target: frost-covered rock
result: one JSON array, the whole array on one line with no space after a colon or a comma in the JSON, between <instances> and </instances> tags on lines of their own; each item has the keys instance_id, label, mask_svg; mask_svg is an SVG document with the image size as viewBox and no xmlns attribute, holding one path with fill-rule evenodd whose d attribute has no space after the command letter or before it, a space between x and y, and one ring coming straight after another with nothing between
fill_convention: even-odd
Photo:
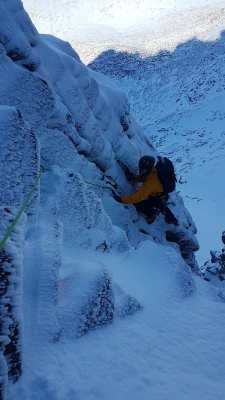
<instances>
[{"instance_id":1,"label":"frost-covered rock","mask_svg":"<svg viewBox=\"0 0 225 400\"><path fill-rule=\"evenodd\" d=\"M106 325L112 323L115 317L120 318L133 314L142 308L137 299L130 295L125 293L118 285L114 284L112 275L109 270L105 268L103 264L99 263L94 263L81 262L77 263L67 263L64 267L59 283L58 300L58 313L61 329L59 339L62 340L70 338L71 339L81 336L87 332Z\"/></svg>"},{"instance_id":2,"label":"frost-covered rock","mask_svg":"<svg viewBox=\"0 0 225 400\"><path fill-rule=\"evenodd\" d=\"M111 273L100 263L85 263L80 263L67 264L65 269L70 270L70 274L61 278L59 283L58 306L59 317L61 328L61 338L75 338L81 336L90 330L105 326L113 321L115 296Z\"/></svg>"},{"instance_id":3,"label":"frost-covered rock","mask_svg":"<svg viewBox=\"0 0 225 400\"><path fill-rule=\"evenodd\" d=\"M225 297L225 248L223 248L222 251L210 251L210 253L211 259L206 262L205 263L200 269L201 273L201 275L204 279L205 280L211 282L211 284L219 289L221 296ZM224 231L222 234L222 240L224 244Z\"/></svg>"},{"instance_id":4,"label":"frost-covered rock","mask_svg":"<svg viewBox=\"0 0 225 400\"><path fill-rule=\"evenodd\" d=\"M68 170L53 166L50 171L44 172L42 176L42 200L41 204L47 213L48 217L53 219L57 217L63 224L63 247L67 249L81 248L102 251L100 252L108 251L112 248L122 251L128 250L130 245L124 230L114 226L111 220L104 209L100 197L91 190L89 185L84 182L80 174L72 170Z\"/></svg>"},{"instance_id":5,"label":"frost-covered rock","mask_svg":"<svg viewBox=\"0 0 225 400\"><path fill-rule=\"evenodd\" d=\"M0 7L0 41L5 47L7 55L13 60L17 62L31 71L33 71L37 69L41 62L40 57L36 53L33 48L37 45L39 36L37 31L23 7L22 1L17 0L6 2L1 0Z\"/></svg>"},{"instance_id":6,"label":"frost-covered rock","mask_svg":"<svg viewBox=\"0 0 225 400\"><path fill-rule=\"evenodd\" d=\"M221 251L210 251L210 256L211 256L210 260L206 261L203 266L200 267L200 271L201 275L204 279L205 280L211 282L213 286L214 286L219 289L220 293L220 295L224 297L225 295L225 246L222 249ZM225 236L225 231L223 231L221 237L221 238L223 245L225 245Z\"/></svg>"},{"instance_id":7,"label":"frost-covered rock","mask_svg":"<svg viewBox=\"0 0 225 400\"><path fill-rule=\"evenodd\" d=\"M136 298L129 294L124 293L124 292L121 287L119 287L116 283L115 286L115 293L116 297L115 306L115 314L114 312L115 317L123 318L124 317L128 315L131 315L140 310L143 308L139 301Z\"/></svg>"},{"instance_id":8,"label":"frost-covered rock","mask_svg":"<svg viewBox=\"0 0 225 400\"><path fill-rule=\"evenodd\" d=\"M8 369L6 359L4 355L2 349L0 352L0 399L2 400L6 397L8 381Z\"/></svg>"},{"instance_id":9,"label":"frost-covered rock","mask_svg":"<svg viewBox=\"0 0 225 400\"><path fill-rule=\"evenodd\" d=\"M64 237L67 242L77 235L77 229L83 232L78 242L85 246L89 245L93 247L89 238L89 228L94 229L95 224L99 225L98 235L101 230L101 243L96 243L96 248L107 248L109 240L113 244L113 229L109 227L111 223L105 213L109 216L114 225L124 230L131 245L136 246L143 236L143 232L146 237L160 242L162 237L160 230L147 226L142 217L139 218L133 206L115 205L109 191L104 195L99 187L106 184L115 189L121 194L128 194L136 189L126 180L126 172L136 173L139 158L144 154L150 154L157 157L157 151L131 116L128 102L123 92L107 78L85 67L69 44L51 36L35 34L32 29L29 17L27 16L27 28L18 37L18 47L25 31L29 43L31 32L35 39L35 51L41 61L40 66L31 73L25 68L19 67L14 59L6 56L8 49L6 45L9 41L2 43L5 49L2 56L0 65L4 73L4 79L0 87L0 100L2 104L15 107L19 110L24 120L28 123L39 139L41 148L40 157L41 166L49 170L54 164L62 169L71 169L69 182L65 189L67 194L58 209L58 220L64 220ZM15 1L16 9L24 22L26 18L26 14L20 1ZM189 221L181 227L185 234L191 237L196 233L191 230ZM69 228L68 219L74 218L79 212L80 216L74 225L74 232ZM177 195L174 205L177 216L184 207L180 206ZM12 13L10 7L4 2L4 12ZM88 182L88 190L84 192L82 180ZM192 253L186 260L194 258L195 247ZM89 207L91 215L84 217ZM21 25L17 22L17 28L21 30ZM83 229L78 228L76 224L81 224ZM184 211L184 221L188 219ZM77 172L81 177L75 179ZM86 223L81 222L83 215ZM11 41L17 38L12 35ZM70 204L70 196L74 199ZM72 188L73 193L67 189ZM98 202L95 195L99 197Z\"/></svg>"},{"instance_id":10,"label":"frost-covered rock","mask_svg":"<svg viewBox=\"0 0 225 400\"><path fill-rule=\"evenodd\" d=\"M8 207L13 206L19 209L25 201L39 173L39 144L33 130L26 124L19 110L12 107L0 105L0 123L1 127L0 140L0 161L1 165L0 186L0 204ZM37 213L39 198L39 191L37 186L33 197L27 208L26 213L33 214Z\"/></svg>"},{"instance_id":11,"label":"frost-covered rock","mask_svg":"<svg viewBox=\"0 0 225 400\"><path fill-rule=\"evenodd\" d=\"M25 228L26 218L23 213L17 225L4 247L0 252L0 276L1 280L0 289L0 350L3 357L0 358L0 369L3 373L2 390L4 392L7 379L16 382L22 371L22 357L21 353L22 349L22 329L23 325L22 302L22 298L23 294L22 289L23 283L22 279L23 273L23 245L25 233ZM0 207L0 242L3 238L16 216L16 209L11 207Z\"/></svg>"}]
</instances>

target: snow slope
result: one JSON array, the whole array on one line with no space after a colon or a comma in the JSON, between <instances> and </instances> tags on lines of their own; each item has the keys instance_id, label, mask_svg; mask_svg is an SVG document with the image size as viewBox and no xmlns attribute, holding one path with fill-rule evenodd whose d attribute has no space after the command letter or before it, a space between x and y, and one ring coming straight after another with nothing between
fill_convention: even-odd
<instances>
[{"instance_id":1,"label":"snow slope","mask_svg":"<svg viewBox=\"0 0 225 400\"><path fill-rule=\"evenodd\" d=\"M224 311L224 303L219 302L213 287L191 273L178 254L168 247L163 247L150 242L142 242L136 249L120 255L114 254L79 253L72 258L71 262L89 263L89 270L94 270L96 261L102 261L113 274L116 293L124 291L138 298L143 308L135 314L121 319L117 317L112 324L101 330L94 331L73 341L69 332L61 341L55 343L47 342L39 333L33 334L34 324L29 322L32 315L29 310L37 307L36 298L30 298L25 290L25 311L27 326L25 333L24 364L24 373L21 378L19 390L14 386L15 395L10 395L10 399L44 399L65 400L102 399L116 400L125 398L146 400L150 397L162 400L177 399L202 399L211 400L215 398L220 400L224 398ZM49 292L45 291L45 297L39 302L39 307L45 307ZM68 275L72 271L68 265L62 276Z\"/></svg>"}]
</instances>

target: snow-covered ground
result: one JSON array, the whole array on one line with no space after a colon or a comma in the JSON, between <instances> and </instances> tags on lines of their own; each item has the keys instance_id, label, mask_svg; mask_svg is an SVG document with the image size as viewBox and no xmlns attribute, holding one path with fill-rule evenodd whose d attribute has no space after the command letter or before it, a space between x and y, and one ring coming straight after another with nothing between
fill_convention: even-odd
<instances>
[{"instance_id":1,"label":"snow-covered ground","mask_svg":"<svg viewBox=\"0 0 225 400\"><path fill-rule=\"evenodd\" d=\"M178 70L178 80L167 81L165 70L156 69L156 83L163 79L163 103L154 86L155 113L149 110L145 119L148 95L137 98L136 79L120 76L123 65L119 64L113 78L119 86L97 72L85 67L68 44L48 35L39 36L23 10L19 0L0 0L0 154L3 172L0 177L1 201L0 240L29 192L41 166L44 170L32 201L0 253L2 263L0 271L4 278L0 307L4 314L1 326L0 383L4 400L147 400L151 399L164 400L220 400L224 399L224 375L225 357L224 334L224 280L219 290L193 273L188 263L197 269L193 255L197 248L195 225L177 192L171 195L169 205L180 222L179 228L168 225L161 214L150 227L132 205L125 207L114 200L108 187L112 187L125 194L135 190L126 179L126 170L135 172L139 157L147 152L155 157L163 151L176 159L181 157L180 181L192 182L187 192L182 188L182 195L199 198L195 204L200 204L199 221L205 239L208 222L200 213L204 209L201 197L208 195L207 174L211 174L211 189L219 184L218 167L224 168L223 139L220 122L223 118L223 95L216 85L210 86L212 107L203 102L199 118L197 105L185 104L190 82L180 91L182 64ZM112 30L116 31L115 40L121 37L130 40L123 27L137 39L137 32L147 30L146 19L153 12L155 22L163 15L165 29L174 14L183 16L183 21L191 21L190 8L196 17L211 14L211 31L205 28L203 34L217 37L221 19L221 2L183 2L171 1L152 2L150 11L147 2L136 3L129 1L108 2L76 1L74 15L69 1L24 3L39 31L56 35L73 43L86 43L81 56L91 55L87 63L95 57L94 43L100 42L98 50L109 48L108 36ZM13 386L9 368L14 369L11 347L4 353L4 347L10 343L11 316L16 321L18 330L15 341L22 366L22 375ZM183 97L178 108L179 120L173 112L174 97L178 91ZM74 27L78 27L74 39L64 36L73 32L70 23L75 14ZM205 123L208 112L211 116L206 131L199 127L202 117ZM170 45L176 46L182 26L182 20ZM171 113L163 115L153 130L154 122L167 106ZM203 144L206 135L208 147L199 153L197 143ZM180 238L180 243L167 241L167 233ZM132 113L121 87L131 99ZM98 36L104 29L105 35L102 45ZM220 196L208 198L221 205ZM160 37L156 47L151 49L152 55L159 49ZM217 133L213 140L209 134L212 128ZM171 134L171 124L176 125L175 135ZM205 163L207 151L214 152ZM193 138L195 146L186 148ZM145 70L142 84L147 85ZM134 22L139 10L139 24ZM111 71L103 61L107 74ZM144 134L141 125L154 143ZM203 171L196 177L196 169ZM197 192L200 185L205 192ZM135 89L132 95L132 81Z\"/></svg>"},{"instance_id":2,"label":"snow-covered ground","mask_svg":"<svg viewBox=\"0 0 225 400\"><path fill-rule=\"evenodd\" d=\"M208 284L200 278L190 273L180 258L172 249L149 242L142 242L137 248L121 255L116 254L104 255L89 253L73 255L72 262L89 263L90 272L94 267L95 263L101 261L112 272L116 290L131 294L137 298L143 307L136 314L122 318L116 318L112 324L105 328L96 330L73 341L70 335L55 343L48 342L48 332L42 318L42 326L37 330L33 313L45 309L49 292L44 295L37 308L36 298L31 298L25 290L24 304L26 320L24 357L25 363L19 390L15 386L16 393L12 400L44 400L122 400L126 398L132 400L146 400L150 398L162 400L178 399L187 400L222 400L224 396L224 376L225 348L224 344L225 312L224 303L220 303L213 286ZM63 275L70 274L71 270L66 268ZM72 296L67 300L72 301Z\"/></svg>"}]
</instances>

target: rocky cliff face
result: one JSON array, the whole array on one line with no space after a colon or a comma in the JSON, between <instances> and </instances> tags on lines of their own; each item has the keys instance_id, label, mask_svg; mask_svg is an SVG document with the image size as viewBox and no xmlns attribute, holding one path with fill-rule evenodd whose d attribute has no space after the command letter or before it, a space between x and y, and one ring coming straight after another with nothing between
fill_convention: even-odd
<instances>
[{"instance_id":1,"label":"rocky cliff face","mask_svg":"<svg viewBox=\"0 0 225 400\"><path fill-rule=\"evenodd\" d=\"M223 247L221 251L217 251L213 250L210 251L210 260L206 261L203 266L200 267L200 273L203 278L207 281L211 282L213 285L219 289L219 294L224 300L225 292L225 238L225 230L224 232L223 230L221 240L222 238Z\"/></svg>"},{"instance_id":2,"label":"rocky cliff face","mask_svg":"<svg viewBox=\"0 0 225 400\"><path fill-rule=\"evenodd\" d=\"M80 248L101 251L124 251L144 240L148 240L174 247L191 267L198 271L194 253L199 248L195 236L196 228L178 193L172 193L169 200L169 206L180 222L180 227L172 227L165 222L162 215L158 216L153 225L148 225L144 217L138 214L133 205L125 206L115 202L107 188L115 188L119 194L128 194L135 189L126 178L127 171L135 174L139 158L145 153L157 157L157 151L130 114L129 104L123 92L108 79L102 75L90 70L82 64L78 56L69 44L51 36L39 35L19 0L4 1L0 0L0 127L1 194L0 205L4 216L10 206L9 214L14 215L24 202L34 183L41 168L43 168L42 180L25 212L28 217L28 223L23 222L20 227L20 239L13 243L17 250L12 247L1 250L1 259L5 260L5 250L11 263L17 259L16 253L22 254L24 247L24 236L32 233L36 237L35 242L43 251L43 264L51 277L51 287L57 299L58 294L57 270L61 264L62 249ZM9 288L12 295L9 312L14 303L12 289L5 279L0 307L4 307L4 296ZM54 240L56 242L52 264L48 260L48 243ZM112 320L113 296L109 289L110 300L104 300L109 306L108 319ZM1 224L0 239L2 239L9 224ZM108 288L107 273L102 272L101 279ZM22 273L23 265L29 265L24 252L24 260L18 267ZM11 340L7 330L2 323L3 336ZM18 367L14 375L18 378L20 366L20 356L16 361ZM6 354L6 340L1 346L3 354ZM7 273L14 275L14 270L9 268ZM57 333L52 328L52 335L56 337ZM17 295L22 296L19 285ZM136 309L140 306L132 299ZM48 271L52 265L53 274ZM88 323L81 329L86 330ZM50 228L46 229L46 220ZM52 327L58 324L52 321Z\"/></svg>"}]
</instances>

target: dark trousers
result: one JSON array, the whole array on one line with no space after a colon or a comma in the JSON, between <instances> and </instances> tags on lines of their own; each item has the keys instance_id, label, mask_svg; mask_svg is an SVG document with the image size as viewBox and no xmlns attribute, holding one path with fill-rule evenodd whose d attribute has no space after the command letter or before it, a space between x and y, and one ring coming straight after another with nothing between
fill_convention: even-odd
<instances>
[{"instance_id":1,"label":"dark trousers","mask_svg":"<svg viewBox=\"0 0 225 400\"><path fill-rule=\"evenodd\" d=\"M149 198L138 203L133 204L136 208L138 212L142 213L151 218L154 215L159 211L160 212L165 216L165 219L169 222L174 223L178 222L176 218L169 208L167 207L166 202L159 198L151 196L149 196Z\"/></svg>"}]
</instances>

